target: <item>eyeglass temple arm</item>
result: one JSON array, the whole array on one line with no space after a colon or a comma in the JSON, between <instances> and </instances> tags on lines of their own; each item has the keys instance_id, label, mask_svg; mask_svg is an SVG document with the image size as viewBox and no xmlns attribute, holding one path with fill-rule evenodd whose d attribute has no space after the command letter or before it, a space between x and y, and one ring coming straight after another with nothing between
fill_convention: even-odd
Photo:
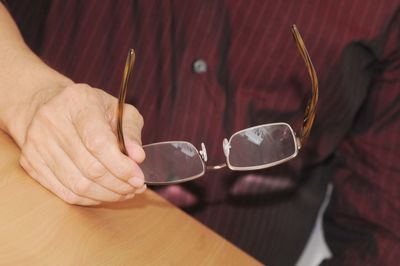
<instances>
[{"instance_id":1,"label":"eyeglass temple arm","mask_svg":"<svg viewBox=\"0 0 400 266\"><path fill-rule=\"evenodd\" d=\"M298 30L296 25L292 25L291 30L294 38L296 42L298 48L306 65L311 80L312 88L312 94L308 101L304 117L303 124L301 129L299 138L300 142L300 148L304 146L310 133L315 118L316 110L318 99L318 80L316 72L310 57L306 48L303 40Z\"/></svg>"},{"instance_id":2,"label":"eyeglass temple arm","mask_svg":"<svg viewBox=\"0 0 400 266\"><path fill-rule=\"evenodd\" d=\"M119 92L118 103L118 110L117 115L118 113L117 122L117 136L120 150L126 155L128 155L125 145L123 130L123 114L126 95L127 88L129 80L130 75L135 61L135 53L133 49L130 49L127 56L124 70L121 84Z\"/></svg>"},{"instance_id":3,"label":"eyeglass temple arm","mask_svg":"<svg viewBox=\"0 0 400 266\"><path fill-rule=\"evenodd\" d=\"M307 67L308 72L311 80L312 86L312 93L311 97L308 102L305 113L302 128L300 132L300 141L301 147L304 146L309 135L314 121L318 99L318 80L315 69L313 65L310 57L306 48L303 40L298 30L296 25L292 25L291 30L299 50ZM123 113L123 106L125 102L126 92L129 79L135 60L135 54L133 49L130 49L127 57L122 81L120 89L118 111L118 120L117 124L118 140L120 148L123 153L127 154L124 139L122 127Z\"/></svg>"}]
</instances>

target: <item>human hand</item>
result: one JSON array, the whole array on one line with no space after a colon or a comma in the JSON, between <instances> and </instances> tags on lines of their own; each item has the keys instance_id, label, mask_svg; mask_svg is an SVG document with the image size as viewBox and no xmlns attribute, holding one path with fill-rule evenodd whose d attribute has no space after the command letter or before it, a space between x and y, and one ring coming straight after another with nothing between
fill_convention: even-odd
<instances>
[{"instance_id":1,"label":"human hand","mask_svg":"<svg viewBox=\"0 0 400 266\"><path fill-rule=\"evenodd\" d=\"M117 99L101 90L93 88L84 84L74 84L44 96L36 108L25 108L25 110L36 110L31 114L26 114L29 125L21 138L25 140L20 143L22 153L20 159L20 163L30 176L59 197L70 204L85 205L96 205L102 202L111 202L120 201L132 198L135 194L142 193L146 188L143 174L138 164L144 160L145 155L141 145L141 130L143 126L143 118L133 106L125 104L124 119L124 128L125 142L129 157L124 155L119 149L116 135L117 107Z\"/></svg>"}]
</instances>

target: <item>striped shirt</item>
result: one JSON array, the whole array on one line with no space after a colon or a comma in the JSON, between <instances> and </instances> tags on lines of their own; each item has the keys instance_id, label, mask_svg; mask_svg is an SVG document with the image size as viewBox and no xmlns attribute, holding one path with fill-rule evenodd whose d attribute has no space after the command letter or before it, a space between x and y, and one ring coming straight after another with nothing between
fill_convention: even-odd
<instances>
[{"instance_id":1,"label":"striped shirt","mask_svg":"<svg viewBox=\"0 0 400 266\"><path fill-rule=\"evenodd\" d=\"M197 219L264 263L270 265L293 265L299 257L311 231L328 182L333 182L335 189L325 220L326 237L335 257L323 265L396 265L400 260L400 136L399 39L398 1L353 0L301 1L261 1L233 0L227 1L183 0L87 1L8 0L8 6L29 45L50 65L75 81L87 83L116 95L127 51L133 46L137 57L127 96L128 101L137 107L144 117L143 143L170 140L185 140L199 146L202 141L206 144L210 166L223 162L222 140L238 130L255 125L272 122L288 122L295 130L300 129L310 88L307 72L290 32L290 25L297 24L318 73L320 84L320 96L316 120L309 141L297 158L285 164L265 170L251 172L213 171L194 181L180 185L154 189Z\"/></svg>"}]
</instances>

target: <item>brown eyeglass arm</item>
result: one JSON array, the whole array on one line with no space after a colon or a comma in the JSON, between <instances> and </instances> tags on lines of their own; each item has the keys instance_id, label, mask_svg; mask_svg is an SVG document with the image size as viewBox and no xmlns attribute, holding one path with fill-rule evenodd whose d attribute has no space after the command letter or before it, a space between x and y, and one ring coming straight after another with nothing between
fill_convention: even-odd
<instances>
[{"instance_id":1,"label":"brown eyeglass arm","mask_svg":"<svg viewBox=\"0 0 400 266\"><path fill-rule=\"evenodd\" d=\"M316 72L308 52L306 48L303 40L296 26L297 25L292 25L291 30L296 43L306 65L311 81L312 89L312 93L310 98L308 101L304 117L303 124L301 129L299 138L300 142L300 148L304 146L310 133L315 118L318 99L318 80Z\"/></svg>"},{"instance_id":2,"label":"brown eyeglass arm","mask_svg":"<svg viewBox=\"0 0 400 266\"><path fill-rule=\"evenodd\" d=\"M123 114L126 95L127 88L129 80L130 75L135 61L135 53L133 49L130 49L127 56L124 70L118 98L117 127L117 135L120 151L126 155L128 155L125 145L123 130Z\"/></svg>"}]
</instances>

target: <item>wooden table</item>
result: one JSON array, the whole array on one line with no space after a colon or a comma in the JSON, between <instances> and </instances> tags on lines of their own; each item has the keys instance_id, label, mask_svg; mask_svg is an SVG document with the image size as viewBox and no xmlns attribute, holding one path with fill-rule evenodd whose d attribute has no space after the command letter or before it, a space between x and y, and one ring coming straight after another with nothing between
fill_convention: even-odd
<instances>
[{"instance_id":1,"label":"wooden table","mask_svg":"<svg viewBox=\"0 0 400 266\"><path fill-rule=\"evenodd\" d=\"M0 265L261 265L257 261L151 191L149 191L126 202L98 207L81 207L68 205L43 188L26 174L18 164L19 150L9 137L0 131Z\"/></svg>"}]
</instances>

